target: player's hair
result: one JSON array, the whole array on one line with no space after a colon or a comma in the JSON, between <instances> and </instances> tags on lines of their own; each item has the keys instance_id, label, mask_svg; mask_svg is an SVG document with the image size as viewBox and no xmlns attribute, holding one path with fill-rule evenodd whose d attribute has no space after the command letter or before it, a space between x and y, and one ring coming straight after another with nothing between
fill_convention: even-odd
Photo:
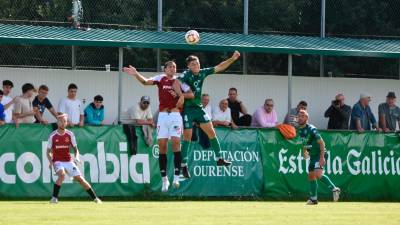
<instances>
[{"instance_id":1,"label":"player's hair","mask_svg":"<svg viewBox=\"0 0 400 225\"><path fill-rule=\"evenodd\" d=\"M3 86L11 86L12 89L14 86L12 81L8 80L3 80Z\"/></svg>"},{"instance_id":2,"label":"player's hair","mask_svg":"<svg viewBox=\"0 0 400 225\"><path fill-rule=\"evenodd\" d=\"M49 91L49 90L48 86L44 85L40 85L39 90Z\"/></svg>"},{"instance_id":3,"label":"player's hair","mask_svg":"<svg viewBox=\"0 0 400 225\"><path fill-rule=\"evenodd\" d=\"M22 92L25 93L31 90L34 90L35 89L33 85L34 84L29 83L25 83L22 87Z\"/></svg>"},{"instance_id":4,"label":"player's hair","mask_svg":"<svg viewBox=\"0 0 400 225\"><path fill-rule=\"evenodd\" d=\"M103 101L103 97L101 95L97 95L94 97L94 101L101 101L102 102Z\"/></svg>"},{"instance_id":5,"label":"player's hair","mask_svg":"<svg viewBox=\"0 0 400 225\"><path fill-rule=\"evenodd\" d=\"M4 94L2 90L0 90L0 95L2 96Z\"/></svg>"},{"instance_id":6,"label":"player's hair","mask_svg":"<svg viewBox=\"0 0 400 225\"><path fill-rule=\"evenodd\" d=\"M303 100L299 102L298 105L301 106L307 107L307 102Z\"/></svg>"},{"instance_id":7,"label":"player's hair","mask_svg":"<svg viewBox=\"0 0 400 225\"><path fill-rule=\"evenodd\" d=\"M175 61L171 60L170 61L166 61L164 64L164 69L173 64L176 64Z\"/></svg>"},{"instance_id":8,"label":"player's hair","mask_svg":"<svg viewBox=\"0 0 400 225\"><path fill-rule=\"evenodd\" d=\"M193 55L189 55L186 59L187 60L185 60L187 65L189 65L190 62L197 60L199 61L199 58L197 56Z\"/></svg>"},{"instance_id":9,"label":"player's hair","mask_svg":"<svg viewBox=\"0 0 400 225\"><path fill-rule=\"evenodd\" d=\"M235 87L232 87L228 90L231 91L235 91L237 94L237 89Z\"/></svg>"},{"instance_id":10,"label":"player's hair","mask_svg":"<svg viewBox=\"0 0 400 225\"><path fill-rule=\"evenodd\" d=\"M74 89L78 89L77 85L73 83L72 83L68 85L68 90Z\"/></svg>"}]
</instances>

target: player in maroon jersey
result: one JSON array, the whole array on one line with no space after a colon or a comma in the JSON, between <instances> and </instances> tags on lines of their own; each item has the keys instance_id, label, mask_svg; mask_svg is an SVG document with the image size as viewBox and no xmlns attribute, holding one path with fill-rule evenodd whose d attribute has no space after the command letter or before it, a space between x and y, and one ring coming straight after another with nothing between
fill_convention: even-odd
<instances>
[{"instance_id":1,"label":"player in maroon jersey","mask_svg":"<svg viewBox=\"0 0 400 225\"><path fill-rule=\"evenodd\" d=\"M47 155L50 164L49 167L51 168L53 167L58 177L56 183L54 184L53 195L49 203L58 203L58 195L63 181L66 173L70 176L82 186L92 198L96 203L101 203L101 200L98 198L88 182L85 180L76 164L80 162L79 152L74 134L70 131L66 129L67 125L67 114L62 114L57 116L57 121L58 129L52 132L48 140ZM70 152L71 146L74 150L75 154L75 162L73 162Z\"/></svg>"},{"instance_id":2,"label":"player in maroon jersey","mask_svg":"<svg viewBox=\"0 0 400 225\"><path fill-rule=\"evenodd\" d=\"M167 150L168 140L171 139L172 143L172 149L174 153L174 173L173 186L178 189L179 185L179 180L181 161L180 139L182 134L182 128L183 124L180 112L181 112L185 98L193 98L194 96L189 87L181 85L180 81L177 80L175 76L176 72L176 64L172 61L165 62L164 70L164 74L159 75L151 78L147 78L143 76L132 66L124 67L123 71L133 76L144 85L158 85L159 103L159 112L157 126L157 136L159 148L159 165L162 178L162 192L167 192L170 184L167 175Z\"/></svg>"}]
</instances>

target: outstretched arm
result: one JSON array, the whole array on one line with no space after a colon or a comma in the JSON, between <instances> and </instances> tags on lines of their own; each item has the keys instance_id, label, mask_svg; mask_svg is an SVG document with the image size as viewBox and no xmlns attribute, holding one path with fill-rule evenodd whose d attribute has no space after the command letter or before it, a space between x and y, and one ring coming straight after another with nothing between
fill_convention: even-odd
<instances>
[{"instance_id":1,"label":"outstretched arm","mask_svg":"<svg viewBox=\"0 0 400 225\"><path fill-rule=\"evenodd\" d=\"M123 72L124 72L132 76L133 76L140 82L144 85L153 85L153 80L151 80L145 77L138 72L134 66L129 65L129 67L125 67L123 68Z\"/></svg>"},{"instance_id":2,"label":"outstretched arm","mask_svg":"<svg viewBox=\"0 0 400 225\"><path fill-rule=\"evenodd\" d=\"M215 73L217 73L221 72L225 70L234 62L240 57L240 53L237 51L235 51L233 55L228 59L222 62L216 66L215 67Z\"/></svg>"}]
</instances>

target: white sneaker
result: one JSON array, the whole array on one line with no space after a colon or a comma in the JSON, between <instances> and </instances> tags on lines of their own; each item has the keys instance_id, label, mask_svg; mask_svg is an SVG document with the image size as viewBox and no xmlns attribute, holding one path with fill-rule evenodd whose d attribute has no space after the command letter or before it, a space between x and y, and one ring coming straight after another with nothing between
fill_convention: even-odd
<instances>
[{"instance_id":1,"label":"white sneaker","mask_svg":"<svg viewBox=\"0 0 400 225\"><path fill-rule=\"evenodd\" d=\"M162 188L161 192L162 191L163 192L167 192L169 188L170 184L169 180L167 179L169 178L164 179L163 177Z\"/></svg>"},{"instance_id":2,"label":"white sneaker","mask_svg":"<svg viewBox=\"0 0 400 225\"><path fill-rule=\"evenodd\" d=\"M102 204L102 202L99 198L95 198L97 199L94 199L94 202L98 204Z\"/></svg>"},{"instance_id":3,"label":"white sneaker","mask_svg":"<svg viewBox=\"0 0 400 225\"><path fill-rule=\"evenodd\" d=\"M50 203L55 204L59 203L58 202L58 199L54 197L52 197L50 201Z\"/></svg>"},{"instance_id":4,"label":"white sneaker","mask_svg":"<svg viewBox=\"0 0 400 225\"><path fill-rule=\"evenodd\" d=\"M317 205L318 203L318 201L316 200L308 199L308 202L307 200L306 205Z\"/></svg>"},{"instance_id":5,"label":"white sneaker","mask_svg":"<svg viewBox=\"0 0 400 225\"><path fill-rule=\"evenodd\" d=\"M180 186L180 182L179 184L180 178L180 176L178 175L174 175L174 177L173 184L174 188L179 188Z\"/></svg>"},{"instance_id":6,"label":"white sneaker","mask_svg":"<svg viewBox=\"0 0 400 225\"><path fill-rule=\"evenodd\" d=\"M334 202L337 202L339 199L341 190L339 189L341 188L336 187L332 189L333 199Z\"/></svg>"}]
</instances>

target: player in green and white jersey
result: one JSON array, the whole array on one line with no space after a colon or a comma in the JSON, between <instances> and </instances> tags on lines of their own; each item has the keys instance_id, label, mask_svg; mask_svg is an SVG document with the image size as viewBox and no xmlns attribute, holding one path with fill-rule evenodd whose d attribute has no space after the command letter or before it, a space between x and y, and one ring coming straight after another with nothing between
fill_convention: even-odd
<instances>
[{"instance_id":1,"label":"player in green and white jersey","mask_svg":"<svg viewBox=\"0 0 400 225\"><path fill-rule=\"evenodd\" d=\"M324 183L332 190L333 196L333 200L338 201L340 193L340 189L330 180L328 176L324 174L324 170L323 168L326 162L327 155L324 142L316 127L308 123L309 116L306 110L301 110L298 114L298 122L299 126L297 132L302 142L303 146L303 153L305 159L310 158L308 169L308 177L310 184L310 198L307 202L307 205L314 205L318 204L317 195L318 184L317 180L322 180L320 181Z\"/></svg>"},{"instance_id":2,"label":"player in green and white jersey","mask_svg":"<svg viewBox=\"0 0 400 225\"><path fill-rule=\"evenodd\" d=\"M182 173L185 178L191 178L187 166L187 157L192 135L193 122L199 123L201 128L207 135L210 140L210 144L218 159L217 164L219 166L227 166L231 165L231 162L224 160L221 154L221 147L210 119L202 108L201 99L203 83L206 77L212 74L218 73L223 71L227 68L240 57L240 53L236 50L232 56L232 57L211 68L200 69L200 62L198 56L190 55L186 60L188 70L184 71L179 78L182 83L184 83L190 87L195 97L192 99L185 99L183 114L184 130L184 136L182 144Z\"/></svg>"}]
</instances>

